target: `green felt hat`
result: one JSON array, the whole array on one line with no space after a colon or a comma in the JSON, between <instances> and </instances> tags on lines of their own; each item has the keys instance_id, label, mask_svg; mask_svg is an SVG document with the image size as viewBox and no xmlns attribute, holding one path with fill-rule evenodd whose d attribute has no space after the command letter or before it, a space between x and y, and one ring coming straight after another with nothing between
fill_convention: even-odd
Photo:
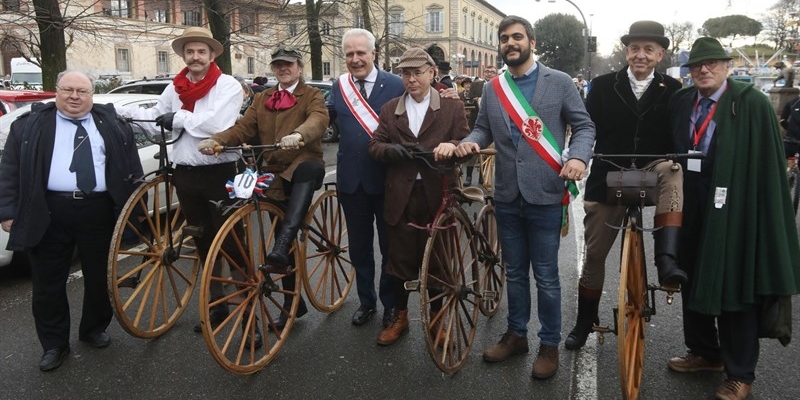
<instances>
[{"instance_id":1,"label":"green felt hat","mask_svg":"<svg viewBox=\"0 0 800 400\"><path fill-rule=\"evenodd\" d=\"M701 37L694 42L691 49L689 59L683 66L688 67L694 64L709 60L730 60L732 59L726 52L718 40L710 37Z\"/></svg>"}]
</instances>

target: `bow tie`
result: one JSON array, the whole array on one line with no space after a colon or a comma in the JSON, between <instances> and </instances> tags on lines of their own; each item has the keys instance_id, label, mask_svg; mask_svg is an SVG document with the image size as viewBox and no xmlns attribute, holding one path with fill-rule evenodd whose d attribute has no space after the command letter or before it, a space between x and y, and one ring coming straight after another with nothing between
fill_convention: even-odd
<instances>
[{"instance_id":1,"label":"bow tie","mask_svg":"<svg viewBox=\"0 0 800 400\"><path fill-rule=\"evenodd\" d=\"M279 111L288 109L294 106L297 102L297 101L293 94L292 94L286 90L279 90L275 92L266 100L265 105L266 109L272 111Z\"/></svg>"}]
</instances>

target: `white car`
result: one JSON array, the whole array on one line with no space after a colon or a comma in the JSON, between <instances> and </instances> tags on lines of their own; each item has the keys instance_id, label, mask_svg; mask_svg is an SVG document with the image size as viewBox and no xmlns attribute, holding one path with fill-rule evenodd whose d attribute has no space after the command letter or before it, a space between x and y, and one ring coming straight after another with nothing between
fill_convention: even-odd
<instances>
[{"instance_id":1,"label":"white car","mask_svg":"<svg viewBox=\"0 0 800 400\"><path fill-rule=\"evenodd\" d=\"M152 107L157 103L159 96L152 94L137 94L121 93L119 94L97 94L93 96L93 102L101 104L106 104L111 103L117 106L136 105L146 108ZM158 147L137 134L136 140L143 169L145 173L158 169L158 159L156 155L159 151ZM0 158L2 155L2 149L8 136L12 122L20 116L30 110L31 105L29 104L0 117ZM8 238L8 233L0 229L0 268L10 265L14 256L13 252L6 249ZM27 266L24 257L18 257L15 263L21 263L20 267L24 268ZM43 101L50 103L53 99Z\"/></svg>"}]
</instances>

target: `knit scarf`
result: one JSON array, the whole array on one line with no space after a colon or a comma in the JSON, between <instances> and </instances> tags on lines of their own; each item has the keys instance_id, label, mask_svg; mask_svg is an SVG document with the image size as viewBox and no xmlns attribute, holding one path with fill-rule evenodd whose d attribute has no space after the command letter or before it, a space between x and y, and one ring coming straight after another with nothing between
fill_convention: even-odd
<instances>
[{"instance_id":1,"label":"knit scarf","mask_svg":"<svg viewBox=\"0 0 800 400\"><path fill-rule=\"evenodd\" d=\"M216 83L222 72L215 62L211 62L208 70L204 78L197 82L192 82L186 77L189 72L188 67L184 68L181 72L176 75L173 81L174 86L179 98L183 104L181 108L188 111L193 112L196 101L206 96L211 89Z\"/></svg>"}]
</instances>

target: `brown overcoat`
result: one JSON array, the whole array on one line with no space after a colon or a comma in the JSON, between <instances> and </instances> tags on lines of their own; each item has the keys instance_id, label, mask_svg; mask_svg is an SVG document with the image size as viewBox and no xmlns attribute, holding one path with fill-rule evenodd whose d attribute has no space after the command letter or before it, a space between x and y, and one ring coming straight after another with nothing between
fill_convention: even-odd
<instances>
[{"instance_id":1,"label":"brown overcoat","mask_svg":"<svg viewBox=\"0 0 800 400\"><path fill-rule=\"evenodd\" d=\"M438 93L431 89L430 104L422 123L418 137L413 134L409 128L409 120L405 105L407 93L386 103L380 112L380 123L368 145L370 156L379 161L383 161L385 147L390 143L419 144L431 150L441 143L448 141L456 145L469 133L463 103L457 99L442 99ZM404 162L388 166L385 184L385 200L384 215L387 224L396 225L405 209L418 174L422 177L424 187L434 189L425 191L428 205L433 210L437 209L441 201L441 179L437 172L418 162Z\"/></svg>"},{"instance_id":2,"label":"brown overcoat","mask_svg":"<svg viewBox=\"0 0 800 400\"><path fill-rule=\"evenodd\" d=\"M323 156L321 138L329 123L329 117L322 92L318 89L307 85L301 80L293 92L297 102L291 109L277 111L267 110L265 106L266 101L279 87L271 88L255 95L251 105L234 126L213 136L212 139L225 146L236 146L246 142L257 135L261 144L272 144L279 143L281 138L295 132L300 133L303 138L304 146L297 150L273 150L265 156L266 164L276 168L282 178L291 181L294 170L301 163L308 160L323 163Z\"/></svg>"}]
</instances>

